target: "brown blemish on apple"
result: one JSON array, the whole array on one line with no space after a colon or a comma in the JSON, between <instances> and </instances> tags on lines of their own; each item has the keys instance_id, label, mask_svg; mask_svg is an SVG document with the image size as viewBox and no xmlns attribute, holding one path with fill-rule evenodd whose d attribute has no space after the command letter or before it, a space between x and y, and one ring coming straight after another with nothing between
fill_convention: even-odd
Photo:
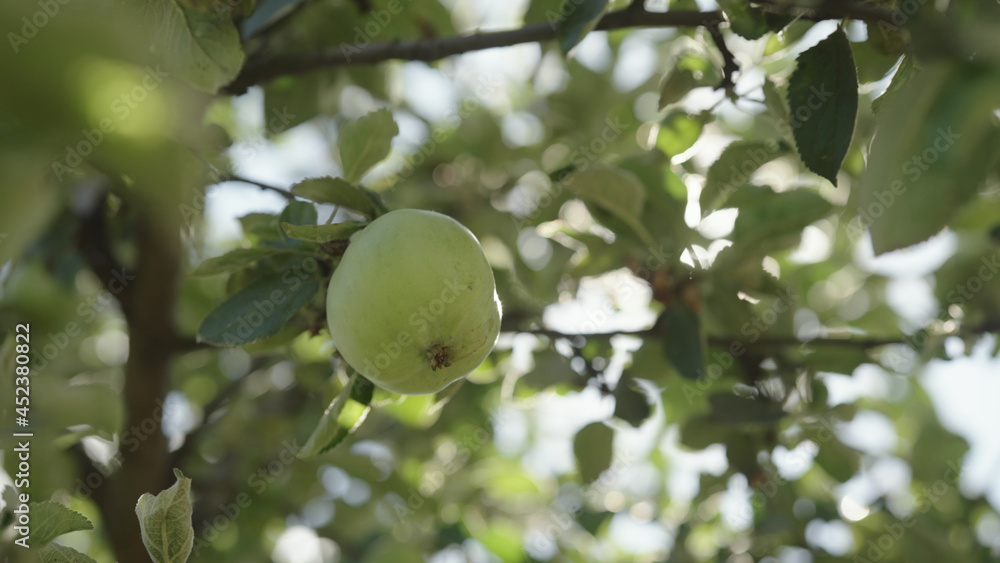
<instances>
[{"instance_id":1,"label":"brown blemish on apple","mask_svg":"<svg viewBox=\"0 0 1000 563\"><path fill-rule=\"evenodd\" d=\"M451 366L452 352L451 354L450 346L442 344L435 344L427 352L431 367L434 371Z\"/></svg>"}]
</instances>

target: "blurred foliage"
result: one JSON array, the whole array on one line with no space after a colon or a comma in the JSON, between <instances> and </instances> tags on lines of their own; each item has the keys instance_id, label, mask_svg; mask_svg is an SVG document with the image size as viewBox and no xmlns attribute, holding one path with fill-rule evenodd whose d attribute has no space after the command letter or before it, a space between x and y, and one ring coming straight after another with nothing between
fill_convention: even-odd
<instances>
[{"instance_id":1,"label":"blurred foliage","mask_svg":"<svg viewBox=\"0 0 1000 563\"><path fill-rule=\"evenodd\" d=\"M236 97L223 92L242 73L280 55L360 51L377 44L448 37L478 29L486 4L387 0L11 0L0 5L9 48L0 49L0 353L4 471L16 476L14 385L18 324L31 324L31 493L38 553L15 547L15 488L5 488L0 555L12 561L124 560L115 530L136 513L108 513L106 489L122 470L120 453L145 447L152 433L166 433L170 466L141 468L170 478L139 505L156 524L158 505L183 495L170 550L192 550L191 561L731 561L909 561L995 561L1000 555L998 508L958 487L967 442L941 426L917 376L930 359L948 359L943 344L959 339L967 351L1000 329L1000 192L997 180L1000 5L995 2L844 2L840 16L797 18L784 2L721 1L721 39L742 67L728 86L721 46L705 28L592 31L601 14L634 8L627 2L534 0L515 15L526 24L549 23L554 41L488 55L520 57L510 68L488 68L487 58L333 66L275 77ZM336 358L326 327L324 292L352 233L391 208L427 208L453 216L478 236L493 267L505 317L500 342L481 368L436 396L398 396L373 387ZM958 241L953 255L924 280L938 299L937 316L918 326L887 303L892 280L859 259L869 245L879 254L914 245L946 230ZM159 412L139 412L125 398L150 350L137 348L133 316L162 302L133 292L136 271L161 276L175 294L163 347L170 361ZM223 181L284 196L283 207L244 214L238 240L213 239L207 207ZM240 175L245 165L306 135L326 159L277 188ZM866 370L890 390L835 403L827 385ZM879 451L846 438L859 421L886 423L896 439ZM317 549L312 558L281 558L290 541ZM439 92L413 87L413 72L434 77ZM896 483L869 484L890 465L900 469ZM439 96L454 103L437 117L425 101ZM652 58L648 77L626 62ZM669 10L698 10L694 1L670 1ZM868 482L870 499L850 492Z\"/></svg>"}]
</instances>

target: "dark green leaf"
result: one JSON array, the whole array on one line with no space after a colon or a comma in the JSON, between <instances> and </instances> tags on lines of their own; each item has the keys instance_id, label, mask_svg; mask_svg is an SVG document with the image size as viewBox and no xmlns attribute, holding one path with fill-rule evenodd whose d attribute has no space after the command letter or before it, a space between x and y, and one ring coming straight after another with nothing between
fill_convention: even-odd
<instances>
[{"instance_id":1,"label":"dark green leaf","mask_svg":"<svg viewBox=\"0 0 1000 563\"><path fill-rule=\"evenodd\" d=\"M261 259L277 253L281 250L271 247L258 246L256 247L235 249L223 255L206 259L190 274L195 277L205 277L231 273L243 269L249 265L255 263Z\"/></svg>"},{"instance_id":2,"label":"dark green leaf","mask_svg":"<svg viewBox=\"0 0 1000 563\"><path fill-rule=\"evenodd\" d=\"M557 39L562 53L565 57L575 45L579 43L596 24L608 6L608 0L563 0L560 6L560 15L557 26Z\"/></svg>"},{"instance_id":3,"label":"dark green leaf","mask_svg":"<svg viewBox=\"0 0 1000 563\"><path fill-rule=\"evenodd\" d=\"M361 404L366 406L371 402L374 390L374 386L371 381L370 381L362 375L358 374L358 378L351 389L351 399Z\"/></svg>"},{"instance_id":4,"label":"dark green leaf","mask_svg":"<svg viewBox=\"0 0 1000 563\"><path fill-rule=\"evenodd\" d=\"M279 218L279 222L289 223L296 226L305 225L315 225L317 222L317 212L315 206L310 202L293 201L288 204L282 212Z\"/></svg>"},{"instance_id":5,"label":"dark green leaf","mask_svg":"<svg viewBox=\"0 0 1000 563\"><path fill-rule=\"evenodd\" d=\"M730 143L708 170L705 183L700 196L702 215L706 216L720 207L724 206L727 200L733 192L748 183L754 172L763 165L789 152L790 147L784 143L769 139L765 141L755 141L741 140Z\"/></svg>"},{"instance_id":6,"label":"dark green leaf","mask_svg":"<svg viewBox=\"0 0 1000 563\"><path fill-rule=\"evenodd\" d=\"M624 420L635 427L639 426L651 415L651 406L644 390L638 386L628 373L624 373L621 378L614 392L615 402L614 416Z\"/></svg>"},{"instance_id":7,"label":"dark green leaf","mask_svg":"<svg viewBox=\"0 0 1000 563\"><path fill-rule=\"evenodd\" d=\"M682 424L680 431L680 442L693 450L702 450L716 443L725 443L731 433L732 429L707 415L693 416Z\"/></svg>"},{"instance_id":8,"label":"dark green leaf","mask_svg":"<svg viewBox=\"0 0 1000 563\"><path fill-rule=\"evenodd\" d=\"M716 393L708 397L714 419L730 425L759 424L770 425L781 419L786 414L779 403L752 399L729 393Z\"/></svg>"},{"instance_id":9,"label":"dark green leaf","mask_svg":"<svg viewBox=\"0 0 1000 563\"><path fill-rule=\"evenodd\" d=\"M835 32L815 46L800 54L797 60L797 68L789 80L788 97L793 133L800 157L809 169L836 185L838 172L850 146L854 130L858 106L858 79L852 52L846 34L839 27Z\"/></svg>"},{"instance_id":10,"label":"dark green leaf","mask_svg":"<svg viewBox=\"0 0 1000 563\"><path fill-rule=\"evenodd\" d=\"M351 235L365 227L367 222L346 221L344 222L327 225L309 225L295 226L288 223L281 223L281 227L290 238L306 241L318 243L349 239Z\"/></svg>"},{"instance_id":11,"label":"dark green leaf","mask_svg":"<svg viewBox=\"0 0 1000 563\"><path fill-rule=\"evenodd\" d=\"M584 427L575 435L573 447L578 469L582 482L586 484L595 481L606 470L611 466L613 450L614 431L603 422L595 422Z\"/></svg>"},{"instance_id":12,"label":"dark green leaf","mask_svg":"<svg viewBox=\"0 0 1000 563\"><path fill-rule=\"evenodd\" d=\"M677 300L662 315L658 322L660 326L664 345L668 358L683 378L696 379L704 374L705 344L705 337L702 330L699 314L683 300Z\"/></svg>"},{"instance_id":13,"label":"dark green leaf","mask_svg":"<svg viewBox=\"0 0 1000 563\"><path fill-rule=\"evenodd\" d=\"M192 522L191 489L191 479L187 478L178 470L173 469L177 480L174 485L156 495L145 493L139 497L135 510L139 520L143 542L149 554L155 563L184 563L193 549L194 533Z\"/></svg>"},{"instance_id":14,"label":"dark green leaf","mask_svg":"<svg viewBox=\"0 0 1000 563\"><path fill-rule=\"evenodd\" d=\"M1000 131L994 122L993 113L1000 103L1000 81L993 75L965 63L941 63L917 73L883 105L876 119L877 131L870 150L867 169L862 177L859 201L859 216L851 223L870 228L875 253L880 254L917 243L939 232L955 214L959 207L975 195L987 176L1000 150Z\"/></svg>"},{"instance_id":15,"label":"dark green leaf","mask_svg":"<svg viewBox=\"0 0 1000 563\"><path fill-rule=\"evenodd\" d=\"M371 168L389 155L391 148L391 141L399 132L391 112L386 109L380 109L354 120L346 122L341 128L338 141L340 149L341 162L347 182L357 184Z\"/></svg>"},{"instance_id":16,"label":"dark green leaf","mask_svg":"<svg viewBox=\"0 0 1000 563\"><path fill-rule=\"evenodd\" d=\"M834 438L824 442L819 443L819 449L814 462L834 479L842 483L847 481L858 471L860 464L860 452L843 444ZM826 437L830 434L821 434Z\"/></svg>"},{"instance_id":17,"label":"dark green leaf","mask_svg":"<svg viewBox=\"0 0 1000 563\"><path fill-rule=\"evenodd\" d=\"M377 211L372 201L361 188L350 183L340 178L326 177L305 180L294 185L291 190L295 195L318 202L342 206L356 211L369 218L377 217Z\"/></svg>"},{"instance_id":18,"label":"dark green leaf","mask_svg":"<svg viewBox=\"0 0 1000 563\"><path fill-rule=\"evenodd\" d=\"M220 346L239 346L269 337L281 330L294 313L311 301L319 289L319 280L315 278L303 279L292 270L261 277L219 305L206 316L198 330L198 341Z\"/></svg>"},{"instance_id":19,"label":"dark green leaf","mask_svg":"<svg viewBox=\"0 0 1000 563\"><path fill-rule=\"evenodd\" d=\"M51 501L30 504L30 509L32 526L31 531L32 546L44 546L60 535L81 530L90 530L94 527L87 518L57 502Z\"/></svg>"}]
</instances>

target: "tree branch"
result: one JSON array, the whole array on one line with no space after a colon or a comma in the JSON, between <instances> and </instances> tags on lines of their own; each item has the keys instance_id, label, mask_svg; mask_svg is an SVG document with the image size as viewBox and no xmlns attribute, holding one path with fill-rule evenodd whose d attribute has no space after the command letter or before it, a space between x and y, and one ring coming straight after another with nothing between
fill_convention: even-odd
<instances>
[{"instance_id":1,"label":"tree branch","mask_svg":"<svg viewBox=\"0 0 1000 563\"><path fill-rule=\"evenodd\" d=\"M723 79L717 87L717 89L728 89L734 85L734 74L740 70L733 54L726 44L720 30L718 25L706 26L714 43L722 55L724 63L723 70Z\"/></svg>"},{"instance_id":2,"label":"tree branch","mask_svg":"<svg viewBox=\"0 0 1000 563\"><path fill-rule=\"evenodd\" d=\"M760 5L773 12L790 14L813 20L841 19L846 18L865 21L893 23L893 11L857 2L834 0L824 0L815 6L802 6L791 3L785 0L748 0L753 4Z\"/></svg>"},{"instance_id":3,"label":"tree branch","mask_svg":"<svg viewBox=\"0 0 1000 563\"><path fill-rule=\"evenodd\" d=\"M265 191L271 191L280 195L289 201L295 201L295 195L285 189L254 180L249 179L235 174L225 173L219 173L214 176L213 182L217 183L228 182L238 182L253 185Z\"/></svg>"},{"instance_id":4,"label":"tree branch","mask_svg":"<svg viewBox=\"0 0 1000 563\"><path fill-rule=\"evenodd\" d=\"M365 65L376 64L389 60L408 60L431 61L472 51L526 43L550 41L556 37L557 25L540 23L528 25L518 29L461 36L404 41L397 40L365 45L343 42L338 46L305 53L286 53L252 58L233 82L222 90L223 94L235 95L244 93L250 86L263 83L281 76L303 74L325 68L349 65ZM650 12L644 9L642 1L635 1L624 9L606 15L597 23L596 30L610 30L634 27L715 27L726 20L719 11L684 11ZM771 11L795 14L805 19L818 20L850 18L859 20L892 22L893 11L850 2L827 1L816 7L804 7L792 5L776 0L751 0L756 4L765 6Z\"/></svg>"},{"instance_id":5,"label":"tree branch","mask_svg":"<svg viewBox=\"0 0 1000 563\"><path fill-rule=\"evenodd\" d=\"M549 41L556 37L557 26L541 22L513 30L410 41L391 41L360 46L343 42L339 46L306 53L281 54L249 61L237 78L222 91L226 94L242 94L251 85L259 84L281 76L302 74L320 69L339 66L375 64L389 60L408 60L431 61L472 51L525 43ZM691 11L648 12L642 9L627 8L604 16L596 26L596 30L608 30L632 27L694 27L718 24L723 21L722 13L715 11L705 12Z\"/></svg>"}]
</instances>

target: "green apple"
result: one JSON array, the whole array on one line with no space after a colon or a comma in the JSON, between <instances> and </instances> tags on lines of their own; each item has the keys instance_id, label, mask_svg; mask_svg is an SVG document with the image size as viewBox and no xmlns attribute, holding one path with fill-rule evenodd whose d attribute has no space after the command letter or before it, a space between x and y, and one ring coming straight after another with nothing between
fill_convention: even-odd
<instances>
[{"instance_id":1,"label":"green apple","mask_svg":"<svg viewBox=\"0 0 1000 563\"><path fill-rule=\"evenodd\" d=\"M477 368L494 347L499 333L501 312L492 270L478 241L470 231L450 217L430 211L406 209L390 212L378 218L354 236L331 278L327 296L327 318L334 344L347 363L374 383L390 391L403 394L423 394L437 392Z\"/></svg>"}]
</instances>

